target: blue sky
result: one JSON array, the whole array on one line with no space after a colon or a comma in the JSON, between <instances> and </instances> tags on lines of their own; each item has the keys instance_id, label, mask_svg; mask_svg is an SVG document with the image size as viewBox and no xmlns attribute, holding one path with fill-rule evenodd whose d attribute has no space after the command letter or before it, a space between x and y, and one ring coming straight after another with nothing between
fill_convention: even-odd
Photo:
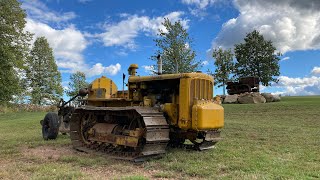
<instances>
[{"instance_id":1,"label":"blue sky","mask_svg":"<svg viewBox=\"0 0 320 180\"><path fill-rule=\"evenodd\" d=\"M268 39L272 40L277 49L284 54L280 63L280 75L278 84L274 84L270 87L262 87L262 91L290 95L320 95L320 1L316 0L303 1L295 0L285 0L281 1L273 0L232 0L228 1L218 0L135 0L110 0L106 1L82 0L36 0L32 1L22 0L22 7L27 13L27 19L26 30L34 33L35 37L42 36L46 37L54 51L54 55L63 78L63 85L67 87L70 74L77 71L85 72L89 81L104 75L114 80L120 89L122 85L122 73L127 73L127 69L132 62L139 64L139 75L150 75L150 66L156 63L149 59L154 53L157 48L153 40L157 37L157 31L164 28L161 23L165 17L173 21L180 20L193 39L191 46L197 53L196 59L203 62L202 71L214 70L213 60L210 56L211 49L216 47L231 48L237 43L241 42L247 33L256 29ZM222 94L222 88L215 88L215 94Z\"/></svg>"}]
</instances>

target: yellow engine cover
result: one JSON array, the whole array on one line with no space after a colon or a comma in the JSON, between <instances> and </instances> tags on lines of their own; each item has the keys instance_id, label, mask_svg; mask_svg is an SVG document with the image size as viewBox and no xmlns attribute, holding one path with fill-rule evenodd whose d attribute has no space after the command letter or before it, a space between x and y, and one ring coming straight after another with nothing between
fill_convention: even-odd
<instances>
[{"instance_id":1,"label":"yellow engine cover","mask_svg":"<svg viewBox=\"0 0 320 180\"><path fill-rule=\"evenodd\" d=\"M102 78L98 78L94 80L91 84L91 88L89 92L88 99L108 99L112 97L113 96L115 96L118 90L116 84L110 79L104 76L100 77Z\"/></svg>"},{"instance_id":2,"label":"yellow engine cover","mask_svg":"<svg viewBox=\"0 0 320 180\"><path fill-rule=\"evenodd\" d=\"M208 130L212 129L221 128L224 126L224 108L221 106L212 102L205 102L193 105L192 110L192 129L197 130Z\"/></svg>"}]
</instances>

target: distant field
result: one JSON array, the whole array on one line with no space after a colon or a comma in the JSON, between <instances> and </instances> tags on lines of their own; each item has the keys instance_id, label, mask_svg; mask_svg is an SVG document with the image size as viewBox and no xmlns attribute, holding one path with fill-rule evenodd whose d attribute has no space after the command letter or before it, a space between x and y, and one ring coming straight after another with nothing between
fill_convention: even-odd
<instances>
[{"instance_id":1,"label":"distant field","mask_svg":"<svg viewBox=\"0 0 320 180\"><path fill-rule=\"evenodd\" d=\"M0 114L0 179L153 179L157 178L162 179L168 178L173 179L320 179L320 96L310 96L308 97L284 97L281 102L255 105L241 105L237 104L223 105L225 109L225 127L222 131L223 140L217 144L216 148L203 152L189 151L181 149L169 149L164 158L139 164L109 159L77 152L72 149L68 136L59 135L58 140L54 141L42 141L41 130L39 121L46 113L16 113Z\"/></svg>"}]
</instances>

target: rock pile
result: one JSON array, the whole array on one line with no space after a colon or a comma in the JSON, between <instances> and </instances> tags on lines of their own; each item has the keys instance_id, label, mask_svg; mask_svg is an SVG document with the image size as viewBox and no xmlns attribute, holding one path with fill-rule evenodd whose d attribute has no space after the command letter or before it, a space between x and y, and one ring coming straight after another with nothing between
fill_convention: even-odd
<instances>
[{"instance_id":1,"label":"rock pile","mask_svg":"<svg viewBox=\"0 0 320 180\"><path fill-rule=\"evenodd\" d=\"M266 100L260 93L256 93L257 92L253 93L248 93L240 94L238 98L238 102L241 104L252 104L265 103L266 101Z\"/></svg>"},{"instance_id":2,"label":"rock pile","mask_svg":"<svg viewBox=\"0 0 320 180\"><path fill-rule=\"evenodd\" d=\"M236 94L234 95L228 95L224 98L223 103L237 103L238 101L238 95Z\"/></svg>"},{"instance_id":3,"label":"rock pile","mask_svg":"<svg viewBox=\"0 0 320 180\"><path fill-rule=\"evenodd\" d=\"M272 94L270 93L261 93L261 94L266 100L266 102L273 102L274 100L274 98Z\"/></svg>"},{"instance_id":4,"label":"rock pile","mask_svg":"<svg viewBox=\"0 0 320 180\"><path fill-rule=\"evenodd\" d=\"M270 93L262 93L255 92L251 93L245 93L238 95L239 94L232 95L220 96L222 103L227 104L238 104L236 103L245 104L255 104L262 103L277 102L281 100L280 96L278 95L273 95Z\"/></svg>"}]
</instances>

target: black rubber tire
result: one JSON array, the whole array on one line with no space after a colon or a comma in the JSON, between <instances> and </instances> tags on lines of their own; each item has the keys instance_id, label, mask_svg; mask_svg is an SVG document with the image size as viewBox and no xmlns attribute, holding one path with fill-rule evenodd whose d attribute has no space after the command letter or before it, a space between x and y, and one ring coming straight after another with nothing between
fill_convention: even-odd
<instances>
[{"instance_id":1,"label":"black rubber tire","mask_svg":"<svg viewBox=\"0 0 320 180\"><path fill-rule=\"evenodd\" d=\"M48 112L50 113L47 113L43 121L42 126L42 131L43 139L46 140L52 139L56 139L59 131L59 118L57 114L53 112Z\"/></svg>"}]
</instances>

